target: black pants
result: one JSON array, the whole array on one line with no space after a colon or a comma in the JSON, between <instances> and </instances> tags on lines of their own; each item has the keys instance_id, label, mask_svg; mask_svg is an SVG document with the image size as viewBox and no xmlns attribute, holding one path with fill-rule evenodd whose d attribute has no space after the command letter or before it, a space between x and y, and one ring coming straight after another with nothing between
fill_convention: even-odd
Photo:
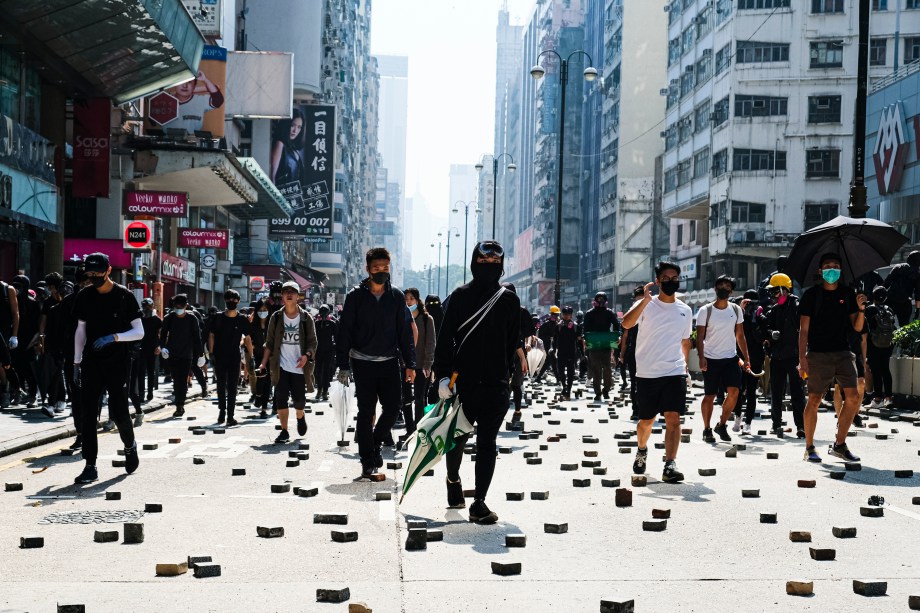
<instances>
[{"instance_id":1,"label":"black pants","mask_svg":"<svg viewBox=\"0 0 920 613\"><path fill-rule=\"evenodd\" d=\"M335 357L334 352L319 352L316 357L314 375L318 392L328 392L335 370Z\"/></svg>"},{"instance_id":2,"label":"black pants","mask_svg":"<svg viewBox=\"0 0 920 613\"><path fill-rule=\"evenodd\" d=\"M745 423L749 425L752 423L756 407L757 393L760 379L746 372L743 372L741 389L739 391L739 397L734 410L734 415L739 416L743 414ZM763 370L765 355L749 352L750 366L752 372L760 372Z\"/></svg>"},{"instance_id":3,"label":"black pants","mask_svg":"<svg viewBox=\"0 0 920 613\"><path fill-rule=\"evenodd\" d=\"M588 350L589 362L595 396L599 396L603 393L608 393L612 385L612 371L610 353L610 349L602 349L600 350ZM603 388L601 387L603 382Z\"/></svg>"},{"instance_id":4,"label":"black pants","mask_svg":"<svg viewBox=\"0 0 920 613\"><path fill-rule=\"evenodd\" d=\"M424 415L424 411L428 404L427 400L430 382L421 369L416 369L415 381L412 385L413 393L412 403L408 405L403 404L403 416L406 427L406 431L407 435L415 432L417 423Z\"/></svg>"},{"instance_id":5,"label":"black pants","mask_svg":"<svg viewBox=\"0 0 920 613\"><path fill-rule=\"evenodd\" d=\"M497 451L496 439L508 409L509 391L505 386L491 386L473 385L468 390L458 385L458 392L467 419L476 426L475 495L475 499L482 500L486 498L494 473ZM460 479L459 471L463 458L464 448L470 435L456 439L455 447L446 456L447 476L452 482Z\"/></svg>"},{"instance_id":6,"label":"black pants","mask_svg":"<svg viewBox=\"0 0 920 613\"><path fill-rule=\"evenodd\" d=\"M771 358L770 366L771 408L772 423L774 428L781 428L783 403L787 379L789 383L792 412L795 425L797 429L804 429L804 420L803 415L805 404L805 396L803 382L797 370L798 358L791 358L783 359Z\"/></svg>"},{"instance_id":7,"label":"black pants","mask_svg":"<svg viewBox=\"0 0 920 613\"><path fill-rule=\"evenodd\" d=\"M278 410L288 408L288 398L289 395L295 410L303 410L306 403L306 382L303 373L295 373L287 371L281 368L278 381L275 387L275 392L273 402L273 409Z\"/></svg>"},{"instance_id":8,"label":"black pants","mask_svg":"<svg viewBox=\"0 0 920 613\"><path fill-rule=\"evenodd\" d=\"M11 364L12 370L15 370L19 384L19 390L28 396L34 398L38 392L38 387L33 366L36 359L36 355L32 349L27 349L21 345L11 351Z\"/></svg>"},{"instance_id":9,"label":"black pants","mask_svg":"<svg viewBox=\"0 0 920 613\"><path fill-rule=\"evenodd\" d=\"M150 350L144 350L143 358L146 381L146 388L148 397L152 395L153 390L158 389L158 379L159 371L158 356L154 354L152 349Z\"/></svg>"},{"instance_id":10,"label":"black pants","mask_svg":"<svg viewBox=\"0 0 920 613\"><path fill-rule=\"evenodd\" d=\"M138 352L134 354L130 357L131 367L130 365L129 387L128 385L129 398L137 413L142 413L141 404L144 399L144 388L146 364Z\"/></svg>"},{"instance_id":11,"label":"black pants","mask_svg":"<svg viewBox=\"0 0 920 613\"><path fill-rule=\"evenodd\" d=\"M873 398L878 399L889 398L893 395L892 386L892 376L890 368L890 359L893 351L893 347L883 348L875 347L870 340L867 344L867 361L872 373L873 391Z\"/></svg>"},{"instance_id":12,"label":"black pants","mask_svg":"<svg viewBox=\"0 0 920 613\"><path fill-rule=\"evenodd\" d=\"M902 327L910 323L910 319L914 309L914 304L908 300L907 301L897 302L896 303L888 302L888 306L893 310L897 317L899 326Z\"/></svg>"},{"instance_id":13,"label":"black pants","mask_svg":"<svg viewBox=\"0 0 920 613\"><path fill-rule=\"evenodd\" d=\"M271 398L272 385L270 376L266 375L257 378L253 404L258 408L264 411L268 409Z\"/></svg>"},{"instance_id":14,"label":"black pants","mask_svg":"<svg viewBox=\"0 0 920 613\"><path fill-rule=\"evenodd\" d=\"M240 375L240 367L241 365L238 352L236 352L236 360L230 359L214 359L212 364L216 380L216 384L218 400L218 407L221 414L225 412L228 418L233 418L236 402L236 398Z\"/></svg>"},{"instance_id":15,"label":"black pants","mask_svg":"<svg viewBox=\"0 0 920 613\"><path fill-rule=\"evenodd\" d=\"M629 355L628 353L625 361L627 369L629 373L630 391L630 397L634 413L635 412L636 402L636 389L637 385L636 370L637 367L634 353Z\"/></svg>"},{"instance_id":16,"label":"black pants","mask_svg":"<svg viewBox=\"0 0 920 613\"><path fill-rule=\"evenodd\" d=\"M192 363L192 358L186 359L171 357L167 360L172 380L174 392L174 403L177 409L183 409L186 401L188 389L188 377Z\"/></svg>"},{"instance_id":17,"label":"black pants","mask_svg":"<svg viewBox=\"0 0 920 613\"><path fill-rule=\"evenodd\" d=\"M48 402L52 405L65 400L66 396L66 387L64 382L63 367L63 355L56 352L46 352L45 356L44 367L47 388Z\"/></svg>"},{"instance_id":18,"label":"black pants","mask_svg":"<svg viewBox=\"0 0 920 613\"><path fill-rule=\"evenodd\" d=\"M360 458L363 465L371 464L374 455L384 440L388 437L400 410L402 393L400 370L396 359L380 362L352 359L351 368L354 377L358 411L356 429ZM378 399L382 408L381 414L374 425L374 420Z\"/></svg>"},{"instance_id":19,"label":"black pants","mask_svg":"<svg viewBox=\"0 0 920 613\"><path fill-rule=\"evenodd\" d=\"M73 383L74 368L73 361L73 356L64 356L63 361L64 378L71 404L72 416L73 422L78 435L82 432L82 423L83 413L81 397L81 388Z\"/></svg>"},{"instance_id":20,"label":"black pants","mask_svg":"<svg viewBox=\"0 0 920 613\"><path fill-rule=\"evenodd\" d=\"M197 366L197 361L193 360L190 364L190 372L194 375L196 380L201 387L203 392L207 392L207 381L204 375L203 371L201 367Z\"/></svg>"},{"instance_id":21,"label":"black pants","mask_svg":"<svg viewBox=\"0 0 920 613\"><path fill-rule=\"evenodd\" d=\"M85 409L95 408L99 403L104 391L108 391L108 418L115 423L125 448L132 447L135 439L128 406L128 384L130 361L123 355L102 359L94 358L84 359L81 365L82 385L81 393ZM95 465L98 455L97 429L98 425L98 414L96 410L83 410L81 420L81 432L83 440L82 454L88 465Z\"/></svg>"},{"instance_id":22,"label":"black pants","mask_svg":"<svg viewBox=\"0 0 920 613\"><path fill-rule=\"evenodd\" d=\"M575 358L573 357L558 358L558 368L560 380L562 387L563 394L568 395L570 394L574 379L575 373Z\"/></svg>"}]
</instances>

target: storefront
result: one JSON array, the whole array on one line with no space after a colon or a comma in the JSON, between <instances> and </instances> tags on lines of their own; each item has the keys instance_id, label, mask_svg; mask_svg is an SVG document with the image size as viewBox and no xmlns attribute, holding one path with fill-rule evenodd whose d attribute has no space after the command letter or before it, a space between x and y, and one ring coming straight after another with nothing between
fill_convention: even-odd
<instances>
[{"instance_id":1,"label":"storefront","mask_svg":"<svg viewBox=\"0 0 920 613\"><path fill-rule=\"evenodd\" d=\"M196 276L197 268L195 263L186 259L164 253L162 257L161 270L161 276L164 286L163 298L164 304L168 305L170 300L176 295L182 293L187 295L192 304L201 304L196 287Z\"/></svg>"}]
</instances>

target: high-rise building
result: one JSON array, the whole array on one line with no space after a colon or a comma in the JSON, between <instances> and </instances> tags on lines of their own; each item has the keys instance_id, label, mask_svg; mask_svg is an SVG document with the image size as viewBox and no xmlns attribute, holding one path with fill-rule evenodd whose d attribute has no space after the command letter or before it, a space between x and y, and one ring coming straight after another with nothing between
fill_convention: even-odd
<instances>
[{"instance_id":1,"label":"high-rise building","mask_svg":"<svg viewBox=\"0 0 920 613\"><path fill-rule=\"evenodd\" d=\"M405 201L406 185L406 154L408 91L408 56L378 55L376 59L378 66L380 80L379 111L379 150L382 156L382 161L388 171L388 180L398 184L400 197L397 224L397 230L399 234L398 247L392 254L409 269L411 257L412 218L407 214Z\"/></svg>"},{"instance_id":2,"label":"high-rise building","mask_svg":"<svg viewBox=\"0 0 920 613\"><path fill-rule=\"evenodd\" d=\"M775 268L775 257L788 251L797 235L846 211L853 159L852 126L856 88L858 3L841 0L738 0L695 1L675 0L668 4L668 81L662 85L666 103L663 210L671 219L671 251L691 273L686 280L686 289L710 288L717 274L728 273L739 279L739 287L751 287ZM897 13L916 4L913 0L878 0L873 2L870 72L877 77L891 72L894 52L901 50L894 33ZM916 11L903 11L914 19L900 19L904 61L920 55L920 21L915 18ZM690 302L702 303L704 299L691 293Z\"/></svg>"}]
</instances>

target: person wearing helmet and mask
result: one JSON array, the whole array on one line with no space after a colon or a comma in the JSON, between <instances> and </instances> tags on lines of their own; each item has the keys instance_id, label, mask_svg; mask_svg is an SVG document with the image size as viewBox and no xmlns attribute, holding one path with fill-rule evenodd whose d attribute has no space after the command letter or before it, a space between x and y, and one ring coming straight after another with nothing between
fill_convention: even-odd
<instances>
[{"instance_id":1,"label":"person wearing helmet and mask","mask_svg":"<svg viewBox=\"0 0 920 613\"><path fill-rule=\"evenodd\" d=\"M772 432L778 436L783 437L782 419L783 401L788 380L792 412L798 438L804 438L804 426L803 413L805 405L804 384L797 369L799 358L799 299L793 292L793 285L789 276L778 272L771 277L767 288L772 298L770 306L766 309L762 326L765 332L764 346L770 356L770 377Z\"/></svg>"},{"instance_id":2,"label":"person wearing helmet and mask","mask_svg":"<svg viewBox=\"0 0 920 613\"><path fill-rule=\"evenodd\" d=\"M585 315L584 332L593 387L595 395L595 402L600 401L602 397L608 400L612 382L611 350L615 348L611 340L611 336L618 336L620 332L620 323L616 315L607 305L607 296L605 292L597 292L594 298L593 306Z\"/></svg>"},{"instance_id":3,"label":"person wearing helmet and mask","mask_svg":"<svg viewBox=\"0 0 920 613\"><path fill-rule=\"evenodd\" d=\"M439 394L443 399L458 394L467 418L476 428L475 495L469 510L469 521L481 524L494 524L499 517L490 510L485 501L494 473L497 452L496 439L509 405L509 380L514 368L520 368L516 355L521 343L521 311L518 296L498 283L503 273L504 250L497 241L485 241L477 244L473 250L470 266L473 280L451 292L440 334L437 339L433 369L439 382ZM459 472L468 435L456 439L454 448L446 454L448 507L465 508L463 489ZM451 387L451 377L456 374L456 383Z\"/></svg>"},{"instance_id":4,"label":"person wearing helmet and mask","mask_svg":"<svg viewBox=\"0 0 920 613\"><path fill-rule=\"evenodd\" d=\"M894 266L884 282L884 286L888 291L886 304L896 313L900 327L909 324L914 308L920 309L920 251L914 250L907 257L907 261Z\"/></svg>"},{"instance_id":5,"label":"person wearing helmet and mask","mask_svg":"<svg viewBox=\"0 0 920 613\"><path fill-rule=\"evenodd\" d=\"M543 341L547 356L542 369L536 376L536 381L541 381L544 374L549 370L553 373L558 383L560 378L557 366L556 355L555 339L558 329L557 324L558 324L561 312L558 306L551 305L548 318L541 323L537 330L538 337Z\"/></svg>"},{"instance_id":6,"label":"person wearing helmet and mask","mask_svg":"<svg viewBox=\"0 0 920 613\"><path fill-rule=\"evenodd\" d=\"M557 325L556 341L557 351L557 366L562 386L562 392L564 399L569 400L574 379L575 365L577 354L577 348L582 342L579 329L573 320L573 306L564 306L561 310L562 319Z\"/></svg>"},{"instance_id":7,"label":"person wearing helmet and mask","mask_svg":"<svg viewBox=\"0 0 920 613\"><path fill-rule=\"evenodd\" d=\"M764 369L765 355L763 346L764 340L764 330L763 325L765 321L764 310L760 303L760 296L757 290L749 289L744 293L739 305L744 313L743 329L751 366L742 372L742 383L739 398L734 411L735 415L734 432L740 432L744 435L749 435L752 422L756 411L757 393L763 378L753 373L762 374Z\"/></svg>"},{"instance_id":8,"label":"person wearing helmet and mask","mask_svg":"<svg viewBox=\"0 0 920 613\"><path fill-rule=\"evenodd\" d=\"M317 391L316 396L317 401L329 399L329 389L335 370L335 343L338 327L337 323L331 316L331 310L328 304L324 304L319 307L315 323L316 332L318 343L315 364L315 375Z\"/></svg>"},{"instance_id":9,"label":"person wearing helmet and mask","mask_svg":"<svg viewBox=\"0 0 920 613\"><path fill-rule=\"evenodd\" d=\"M892 399L892 376L890 368L890 360L893 350L893 335L897 327L897 319L892 309L886 305L887 291L882 285L873 289L872 293L873 301L866 309L866 320L869 334L867 345L867 359L871 372L873 388L871 408L887 407L891 405Z\"/></svg>"},{"instance_id":10,"label":"person wearing helmet and mask","mask_svg":"<svg viewBox=\"0 0 920 613\"><path fill-rule=\"evenodd\" d=\"M582 339L577 346L577 355L576 359L578 367L578 377L580 381L586 380L588 368L588 361L583 338L584 334L584 312L580 310L575 313L574 320L579 337Z\"/></svg>"}]
</instances>

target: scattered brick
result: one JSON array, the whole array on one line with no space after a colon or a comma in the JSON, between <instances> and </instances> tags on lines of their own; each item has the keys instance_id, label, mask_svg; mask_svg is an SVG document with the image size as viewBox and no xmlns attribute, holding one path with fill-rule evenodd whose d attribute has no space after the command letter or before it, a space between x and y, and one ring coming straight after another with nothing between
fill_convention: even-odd
<instances>
[{"instance_id":1,"label":"scattered brick","mask_svg":"<svg viewBox=\"0 0 920 613\"><path fill-rule=\"evenodd\" d=\"M426 538L427 542L439 542L443 541L443 531L435 529L428 529L426 532Z\"/></svg>"},{"instance_id":2,"label":"scattered brick","mask_svg":"<svg viewBox=\"0 0 920 613\"><path fill-rule=\"evenodd\" d=\"M305 488L301 487L299 491L298 496L303 497L314 497L318 495L318 488Z\"/></svg>"},{"instance_id":3,"label":"scattered brick","mask_svg":"<svg viewBox=\"0 0 920 613\"><path fill-rule=\"evenodd\" d=\"M199 564L196 564L194 568L194 577L199 578L216 577L221 576L221 567L219 564L209 563L203 563Z\"/></svg>"},{"instance_id":4,"label":"scattered brick","mask_svg":"<svg viewBox=\"0 0 920 613\"><path fill-rule=\"evenodd\" d=\"M163 508L161 503L145 503L145 513L162 513Z\"/></svg>"},{"instance_id":5,"label":"scattered brick","mask_svg":"<svg viewBox=\"0 0 920 613\"><path fill-rule=\"evenodd\" d=\"M543 458L537 457L530 457L532 458L527 458L526 463L529 465L542 465L543 461Z\"/></svg>"},{"instance_id":6,"label":"scattered brick","mask_svg":"<svg viewBox=\"0 0 920 613\"><path fill-rule=\"evenodd\" d=\"M519 562L506 563L493 561L491 564L492 573L497 575L504 576L519 575L522 571L522 564Z\"/></svg>"},{"instance_id":7,"label":"scattered brick","mask_svg":"<svg viewBox=\"0 0 920 613\"><path fill-rule=\"evenodd\" d=\"M508 534L505 538L505 546L509 548L520 547L526 547L526 535L522 534Z\"/></svg>"},{"instance_id":8,"label":"scattered brick","mask_svg":"<svg viewBox=\"0 0 920 613\"><path fill-rule=\"evenodd\" d=\"M348 524L348 514L324 513L314 513L313 524L323 524L344 525Z\"/></svg>"},{"instance_id":9,"label":"scattered brick","mask_svg":"<svg viewBox=\"0 0 920 613\"><path fill-rule=\"evenodd\" d=\"M836 553L835 549L819 548L809 548L809 552L812 559L818 561L832 561L835 559Z\"/></svg>"},{"instance_id":10,"label":"scattered brick","mask_svg":"<svg viewBox=\"0 0 920 613\"><path fill-rule=\"evenodd\" d=\"M144 542L144 523L123 523L124 533L124 544L140 544Z\"/></svg>"},{"instance_id":11,"label":"scattered brick","mask_svg":"<svg viewBox=\"0 0 920 613\"><path fill-rule=\"evenodd\" d=\"M847 471L861 471L861 464L858 462L845 462L845 467Z\"/></svg>"},{"instance_id":12,"label":"scattered brick","mask_svg":"<svg viewBox=\"0 0 920 613\"><path fill-rule=\"evenodd\" d=\"M232 468L231 476L245 476L246 474L246 469L244 468Z\"/></svg>"},{"instance_id":13,"label":"scattered brick","mask_svg":"<svg viewBox=\"0 0 920 613\"><path fill-rule=\"evenodd\" d=\"M156 564L155 570L156 576L177 576L188 572L189 566L187 563L166 563L162 564Z\"/></svg>"},{"instance_id":14,"label":"scattered brick","mask_svg":"<svg viewBox=\"0 0 920 613\"><path fill-rule=\"evenodd\" d=\"M342 531L332 530L331 535L332 541L339 543L343 543L354 542L358 540L358 531Z\"/></svg>"},{"instance_id":15,"label":"scattered brick","mask_svg":"<svg viewBox=\"0 0 920 613\"><path fill-rule=\"evenodd\" d=\"M661 520L651 520L643 521L642 525L643 531L658 532L662 532L666 530L667 524L666 518Z\"/></svg>"},{"instance_id":16,"label":"scattered brick","mask_svg":"<svg viewBox=\"0 0 920 613\"><path fill-rule=\"evenodd\" d=\"M838 538L855 538L857 535L857 528L853 527L833 527L832 530L833 535Z\"/></svg>"},{"instance_id":17,"label":"scattered brick","mask_svg":"<svg viewBox=\"0 0 920 613\"><path fill-rule=\"evenodd\" d=\"M209 563L213 561L211 556L187 556L187 564L188 568L194 569L198 564Z\"/></svg>"},{"instance_id":18,"label":"scattered brick","mask_svg":"<svg viewBox=\"0 0 920 613\"><path fill-rule=\"evenodd\" d=\"M106 491L105 494L105 500L110 501L114 501L121 500L121 492L115 491Z\"/></svg>"},{"instance_id":19,"label":"scattered brick","mask_svg":"<svg viewBox=\"0 0 920 613\"><path fill-rule=\"evenodd\" d=\"M402 462L388 462L387 465L387 469L393 470L397 470L402 468Z\"/></svg>"},{"instance_id":20,"label":"scattered brick","mask_svg":"<svg viewBox=\"0 0 920 613\"><path fill-rule=\"evenodd\" d=\"M607 468L605 467L594 467L593 470L593 474L596 475L600 476L608 474L607 473Z\"/></svg>"},{"instance_id":21,"label":"scattered brick","mask_svg":"<svg viewBox=\"0 0 920 613\"><path fill-rule=\"evenodd\" d=\"M591 478L577 478L573 480L573 486L581 488L590 487L591 485Z\"/></svg>"},{"instance_id":22,"label":"scattered brick","mask_svg":"<svg viewBox=\"0 0 920 613\"><path fill-rule=\"evenodd\" d=\"M742 489L742 498L760 498L760 489Z\"/></svg>"},{"instance_id":23,"label":"scattered brick","mask_svg":"<svg viewBox=\"0 0 920 613\"><path fill-rule=\"evenodd\" d=\"M530 494L530 499L533 500L544 500L544 501L549 499L549 491L531 491Z\"/></svg>"},{"instance_id":24,"label":"scattered brick","mask_svg":"<svg viewBox=\"0 0 920 613\"><path fill-rule=\"evenodd\" d=\"M350 598L350 589L347 587L339 589L317 588L316 593L316 602L338 603L347 602Z\"/></svg>"},{"instance_id":25,"label":"scattered brick","mask_svg":"<svg viewBox=\"0 0 920 613\"><path fill-rule=\"evenodd\" d=\"M652 517L655 519L669 519L671 515L670 509L652 509Z\"/></svg>"},{"instance_id":26,"label":"scattered brick","mask_svg":"<svg viewBox=\"0 0 920 613\"><path fill-rule=\"evenodd\" d=\"M279 538L284 536L284 527L269 527L257 526L257 533L258 537L263 538Z\"/></svg>"},{"instance_id":27,"label":"scattered brick","mask_svg":"<svg viewBox=\"0 0 920 613\"><path fill-rule=\"evenodd\" d=\"M736 458L737 456L737 448L733 447L727 450L726 449L725 454L724 454L726 458Z\"/></svg>"},{"instance_id":28,"label":"scattered brick","mask_svg":"<svg viewBox=\"0 0 920 613\"><path fill-rule=\"evenodd\" d=\"M388 491L375 492L375 501L384 501L392 499L392 492Z\"/></svg>"},{"instance_id":29,"label":"scattered brick","mask_svg":"<svg viewBox=\"0 0 920 613\"><path fill-rule=\"evenodd\" d=\"M633 487L645 487L647 484L647 477L644 475L631 475L631 482Z\"/></svg>"},{"instance_id":30,"label":"scattered brick","mask_svg":"<svg viewBox=\"0 0 920 613\"><path fill-rule=\"evenodd\" d=\"M868 597L883 596L887 593L887 582L865 582L857 580L853 580L853 589L854 593Z\"/></svg>"},{"instance_id":31,"label":"scattered brick","mask_svg":"<svg viewBox=\"0 0 920 613\"><path fill-rule=\"evenodd\" d=\"M870 506L868 507L860 507L860 515L866 517L871 517L875 518L884 516L884 507L879 507Z\"/></svg>"},{"instance_id":32,"label":"scattered brick","mask_svg":"<svg viewBox=\"0 0 920 613\"><path fill-rule=\"evenodd\" d=\"M44 544L44 537L38 536L33 536L28 536L20 537L20 548L23 549L39 548L43 548Z\"/></svg>"},{"instance_id":33,"label":"scattered brick","mask_svg":"<svg viewBox=\"0 0 920 613\"><path fill-rule=\"evenodd\" d=\"M572 464L562 463L560 469L562 471L574 471L578 470L578 464Z\"/></svg>"},{"instance_id":34,"label":"scattered brick","mask_svg":"<svg viewBox=\"0 0 920 613\"><path fill-rule=\"evenodd\" d=\"M777 513L760 513L760 523L765 524L777 524Z\"/></svg>"},{"instance_id":35,"label":"scattered brick","mask_svg":"<svg viewBox=\"0 0 920 613\"><path fill-rule=\"evenodd\" d=\"M544 532L550 534L563 534L568 532L568 523L544 523Z\"/></svg>"},{"instance_id":36,"label":"scattered brick","mask_svg":"<svg viewBox=\"0 0 920 613\"><path fill-rule=\"evenodd\" d=\"M811 542L811 533L807 531L790 531L789 535L790 541L795 542Z\"/></svg>"},{"instance_id":37,"label":"scattered brick","mask_svg":"<svg viewBox=\"0 0 920 613\"><path fill-rule=\"evenodd\" d=\"M419 551L427 549L427 529L423 528L409 528L405 548L408 551Z\"/></svg>"},{"instance_id":38,"label":"scattered brick","mask_svg":"<svg viewBox=\"0 0 920 613\"><path fill-rule=\"evenodd\" d=\"M786 592L788 595L809 596L813 594L813 582L787 581L786 586Z\"/></svg>"},{"instance_id":39,"label":"scattered brick","mask_svg":"<svg viewBox=\"0 0 920 613\"><path fill-rule=\"evenodd\" d=\"M779 453L777 452L769 452L765 455L767 455L767 459L770 459L774 460L779 459Z\"/></svg>"},{"instance_id":40,"label":"scattered brick","mask_svg":"<svg viewBox=\"0 0 920 613\"><path fill-rule=\"evenodd\" d=\"M620 486L620 479L602 479L601 481L602 487L614 488Z\"/></svg>"},{"instance_id":41,"label":"scattered brick","mask_svg":"<svg viewBox=\"0 0 920 613\"><path fill-rule=\"evenodd\" d=\"M600 602L600 613L634 613L634 602L632 599L628 600L624 600L611 598L602 598Z\"/></svg>"},{"instance_id":42,"label":"scattered brick","mask_svg":"<svg viewBox=\"0 0 920 613\"><path fill-rule=\"evenodd\" d=\"M593 468L601 466L601 460L582 460L581 466L587 468Z\"/></svg>"},{"instance_id":43,"label":"scattered brick","mask_svg":"<svg viewBox=\"0 0 920 613\"><path fill-rule=\"evenodd\" d=\"M205 459L201 457L193 457L193 464L196 465L201 465L205 464Z\"/></svg>"},{"instance_id":44,"label":"scattered brick","mask_svg":"<svg viewBox=\"0 0 920 613\"><path fill-rule=\"evenodd\" d=\"M632 491L626 488L621 488L616 490L615 499L615 506L623 508L632 506Z\"/></svg>"},{"instance_id":45,"label":"scattered brick","mask_svg":"<svg viewBox=\"0 0 920 613\"><path fill-rule=\"evenodd\" d=\"M912 478L914 474L912 470L895 470L893 475L897 478Z\"/></svg>"},{"instance_id":46,"label":"scattered brick","mask_svg":"<svg viewBox=\"0 0 920 613\"><path fill-rule=\"evenodd\" d=\"M270 489L272 493L289 493L291 490L291 483L283 483L281 484L271 484Z\"/></svg>"},{"instance_id":47,"label":"scattered brick","mask_svg":"<svg viewBox=\"0 0 920 613\"><path fill-rule=\"evenodd\" d=\"M805 480L801 479L796 482L799 488L811 489L816 487L816 480Z\"/></svg>"}]
</instances>

